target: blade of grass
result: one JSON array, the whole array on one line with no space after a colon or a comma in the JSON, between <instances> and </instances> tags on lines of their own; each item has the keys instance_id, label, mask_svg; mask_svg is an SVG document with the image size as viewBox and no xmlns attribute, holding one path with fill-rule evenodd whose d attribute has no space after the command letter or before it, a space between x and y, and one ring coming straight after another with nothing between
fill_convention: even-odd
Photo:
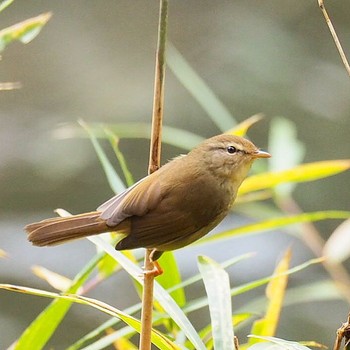
<instances>
[{"instance_id":1,"label":"blade of grass","mask_svg":"<svg viewBox=\"0 0 350 350\"><path fill-rule=\"evenodd\" d=\"M167 49L167 64L177 78L181 83L189 92L204 110L222 132L232 127L236 122L233 116L228 109L219 99L204 81L194 70L176 48L169 42Z\"/></svg>"},{"instance_id":2,"label":"blade of grass","mask_svg":"<svg viewBox=\"0 0 350 350\"><path fill-rule=\"evenodd\" d=\"M284 304L285 307L303 303L325 302L331 300L340 300L341 296L334 283L330 280L322 280L314 282L309 282L305 285L289 288L286 293ZM255 313L262 313L266 307L266 297L257 297L236 310L234 311L241 313L246 312L253 309Z\"/></svg>"},{"instance_id":3,"label":"blade of grass","mask_svg":"<svg viewBox=\"0 0 350 350\"><path fill-rule=\"evenodd\" d=\"M0 4L0 12L1 12L11 4L13 4L11 3L15 0L3 0Z\"/></svg>"},{"instance_id":4,"label":"blade of grass","mask_svg":"<svg viewBox=\"0 0 350 350\"><path fill-rule=\"evenodd\" d=\"M287 271L289 267L291 259L291 251L292 250L288 249L281 260L278 264L274 272L274 274L278 276L270 281L267 286L266 290L266 294L268 299L268 303L265 315L264 317L260 319L255 321L252 327L251 333L255 335L266 336L274 336L278 324L287 285L288 279L288 275L283 275L283 273ZM260 341L256 339L250 338L247 344L251 345Z\"/></svg>"},{"instance_id":5,"label":"blade of grass","mask_svg":"<svg viewBox=\"0 0 350 350\"><path fill-rule=\"evenodd\" d=\"M128 168L126 161L122 152L120 151L119 146L119 139L109 128L105 128L105 132L107 136L118 160L125 178L128 187L132 186L134 184L134 180L132 175Z\"/></svg>"},{"instance_id":6,"label":"blade of grass","mask_svg":"<svg viewBox=\"0 0 350 350\"><path fill-rule=\"evenodd\" d=\"M212 328L212 333L214 344L214 348L217 350L230 350L234 349L234 335L231 318L232 318L231 311L232 308L231 303L229 277L226 271L218 264L210 258L203 256L198 256L198 266L201 273L207 294Z\"/></svg>"},{"instance_id":7,"label":"blade of grass","mask_svg":"<svg viewBox=\"0 0 350 350\"><path fill-rule=\"evenodd\" d=\"M193 326L188 319L183 311L163 288L155 281L154 288L154 296L163 308L184 332L186 336L198 350L205 350L205 346L199 337ZM98 236L92 236L87 238L107 253L117 260L120 265L136 280L141 284L143 283L142 275L142 270L128 259L124 255L117 251L100 237Z\"/></svg>"},{"instance_id":8,"label":"blade of grass","mask_svg":"<svg viewBox=\"0 0 350 350\"><path fill-rule=\"evenodd\" d=\"M43 348L65 316L71 306L72 302L68 300L59 299L55 299L49 306L45 308L31 324L26 329L18 340L15 346L14 350L40 350ZM91 260L78 274L73 281L71 287L65 292L70 293L75 293L83 284L88 278L98 262L105 253L96 254Z\"/></svg>"},{"instance_id":9,"label":"blade of grass","mask_svg":"<svg viewBox=\"0 0 350 350\"><path fill-rule=\"evenodd\" d=\"M266 341L263 343L257 343L253 345L248 348L250 350L271 350L271 348L275 349L276 350L311 350L311 349L299 343L285 340L273 337L265 336L247 335L249 336L247 337L260 339Z\"/></svg>"},{"instance_id":10,"label":"blade of grass","mask_svg":"<svg viewBox=\"0 0 350 350\"><path fill-rule=\"evenodd\" d=\"M128 138L132 139L139 138L150 139L151 124L147 123L123 123L113 124L93 123L89 123L89 127L93 132L96 138L108 138L104 131L106 127L111 130L118 138ZM163 125L162 134L162 141L170 145L189 150L193 148L205 139L204 138L188 131L168 126ZM54 130L53 136L57 138L62 139L77 137L86 137L86 133L82 132L81 128L79 128L74 124L66 124Z\"/></svg>"},{"instance_id":11,"label":"blade of grass","mask_svg":"<svg viewBox=\"0 0 350 350\"><path fill-rule=\"evenodd\" d=\"M56 289L60 291L63 291L68 290L72 283L72 280L64 276L49 270L41 266L33 266L32 269L33 273L40 278L44 280L51 286Z\"/></svg>"},{"instance_id":12,"label":"blade of grass","mask_svg":"<svg viewBox=\"0 0 350 350\"><path fill-rule=\"evenodd\" d=\"M282 183L291 182L305 182L312 181L334 175L349 169L350 167L350 160L330 160L326 161L322 161L304 164L294 167L294 168L277 172L271 172L250 176L243 182L239 190L240 195L245 193L264 189L274 187Z\"/></svg>"},{"instance_id":13,"label":"blade of grass","mask_svg":"<svg viewBox=\"0 0 350 350\"><path fill-rule=\"evenodd\" d=\"M259 287L268 283L272 279L277 277L276 275L272 275L267 277L250 282L237 287L231 288L231 296L239 295ZM190 312L196 311L206 306L207 302L206 298L198 298L188 302L186 306L182 309L186 314ZM290 269L280 275L289 275L300 271L312 265L321 263L323 260L321 257L316 259L312 259L308 261Z\"/></svg>"},{"instance_id":14,"label":"blade of grass","mask_svg":"<svg viewBox=\"0 0 350 350\"><path fill-rule=\"evenodd\" d=\"M125 190L125 186L123 182L111 164L102 148L97 140L94 130L86 123L82 120L80 120L79 123L86 131L92 143L96 153L100 161L106 175L108 182L114 193L119 193Z\"/></svg>"},{"instance_id":15,"label":"blade of grass","mask_svg":"<svg viewBox=\"0 0 350 350\"><path fill-rule=\"evenodd\" d=\"M210 323L209 325L202 329L199 333L200 337L205 341L207 349L213 349L212 328ZM236 327L243 322L244 322L250 319L253 315L254 314L248 313L244 313L240 314L236 314L232 316L232 326L235 328Z\"/></svg>"},{"instance_id":16,"label":"blade of grass","mask_svg":"<svg viewBox=\"0 0 350 350\"><path fill-rule=\"evenodd\" d=\"M75 350L80 349L83 344L98 336L108 328L113 326L119 321L114 319L110 319L99 327L87 334L82 338L66 350ZM201 274L199 273L187 279L178 284L177 284L166 290L170 293L180 288L184 288L185 287L193 284L201 280ZM251 253L248 253L228 260L220 264L222 268L226 268L248 258L252 257L255 254ZM127 313L127 314L131 314L135 313L139 311L141 307L141 303L139 303L123 311ZM167 273L169 272L167 267ZM155 317L155 321L158 319Z\"/></svg>"},{"instance_id":17,"label":"blade of grass","mask_svg":"<svg viewBox=\"0 0 350 350\"><path fill-rule=\"evenodd\" d=\"M250 127L258 122L263 119L263 115L261 114L256 114L245 120L234 127L230 129L225 132L226 134L230 134L243 137L245 136L247 132Z\"/></svg>"},{"instance_id":18,"label":"blade of grass","mask_svg":"<svg viewBox=\"0 0 350 350\"><path fill-rule=\"evenodd\" d=\"M6 284L0 284L0 289L27 294L35 295L44 297L53 298L58 301L62 301L71 305L73 302L89 306L94 308L111 316L119 318L124 322L139 332L141 327L140 321L109 305L98 300L73 294L67 294L63 295L32 288ZM161 349L166 350L174 349L175 350L180 350L180 347L178 346L158 331L153 329L152 332L152 343ZM32 343L25 349L37 349L36 343ZM15 348L17 350L18 343Z\"/></svg>"},{"instance_id":19,"label":"blade of grass","mask_svg":"<svg viewBox=\"0 0 350 350\"><path fill-rule=\"evenodd\" d=\"M201 244L219 240L231 238L231 237L244 234L261 233L268 230L272 230L294 224L299 224L305 222L311 222L324 220L329 219L346 219L350 218L350 211L319 211L317 212L305 213L301 214L293 215L286 217L282 217L270 219L251 224L241 226L237 228L226 231L210 236L204 238L200 240L195 244Z\"/></svg>"},{"instance_id":20,"label":"blade of grass","mask_svg":"<svg viewBox=\"0 0 350 350\"><path fill-rule=\"evenodd\" d=\"M4 29L0 31L0 52L4 50L7 45L13 41L18 40L25 44L29 43L32 40L37 36L43 27L48 21L51 17L53 15L49 12L26 20Z\"/></svg>"}]
</instances>

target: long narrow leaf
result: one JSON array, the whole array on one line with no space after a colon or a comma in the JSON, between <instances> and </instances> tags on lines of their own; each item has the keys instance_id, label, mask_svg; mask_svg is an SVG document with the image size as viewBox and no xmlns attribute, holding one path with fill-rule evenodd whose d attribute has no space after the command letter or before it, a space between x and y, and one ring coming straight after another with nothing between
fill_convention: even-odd
<instances>
[{"instance_id":1,"label":"long narrow leaf","mask_svg":"<svg viewBox=\"0 0 350 350\"><path fill-rule=\"evenodd\" d=\"M350 160L329 160L327 161L323 161L311 163L303 164L290 169L277 172L271 172L250 176L244 181L239 190L240 195L250 192L274 187L282 183L293 182L304 182L311 181L331 176L349 169L350 167Z\"/></svg>"},{"instance_id":2,"label":"long narrow leaf","mask_svg":"<svg viewBox=\"0 0 350 350\"><path fill-rule=\"evenodd\" d=\"M42 28L47 22L51 18L52 14L48 12L32 18L26 20L4 29L0 31L0 52L3 51L6 46L13 41L18 40L25 44L28 43L36 37L39 33Z\"/></svg>"},{"instance_id":3,"label":"long narrow leaf","mask_svg":"<svg viewBox=\"0 0 350 350\"><path fill-rule=\"evenodd\" d=\"M55 299L52 303L43 310L40 314L27 328L17 342L14 349L17 350L41 350L50 338L68 311L72 303L71 301L62 299ZM93 270L103 254L103 253L96 255L84 268L76 277L70 287L66 292L69 293L75 293L79 289L89 276Z\"/></svg>"},{"instance_id":4,"label":"long narrow leaf","mask_svg":"<svg viewBox=\"0 0 350 350\"><path fill-rule=\"evenodd\" d=\"M82 345L103 333L106 329L115 325L119 321L115 319L110 319L100 326L86 335L66 350L75 350L80 349ZM201 280L201 274L199 273L184 280L180 283L166 290L170 293L180 288L181 289L185 287L193 284ZM248 253L228 260L220 264L222 268L226 268L239 262L245 259L252 257L255 254L251 253ZM133 314L141 310L141 303L138 303L129 308L123 311L129 314ZM109 340L103 341L101 338L101 343L107 343ZM100 343L99 339L96 343ZM168 274L168 268L166 272ZM110 345L111 343L107 344ZM156 316L155 319L156 322Z\"/></svg>"},{"instance_id":5,"label":"long narrow leaf","mask_svg":"<svg viewBox=\"0 0 350 350\"><path fill-rule=\"evenodd\" d=\"M3 0L2 2L1 0L0 7L0 12L1 12L11 4L14 0Z\"/></svg>"},{"instance_id":6,"label":"long narrow leaf","mask_svg":"<svg viewBox=\"0 0 350 350\"><path fill-rule=\"evenodd\" d=\"M214 343L214 348L217 350L230 350L234 349L234 335L231 318L232 318L231 311L232 309L231 302L229 278L227 272L218 264L208 257L200 256L198 258L198 263L199 269L202 275L205 287L207 293L210 313L211 318L212 332Z\"/></svg>"},{"instance_id":7,"label":"long narrow leaf","mask_svg":"<svg viewBox=\"0 0 350 350\"><path fill-rule=\"evenodd\" d=\"M231 288L231 296L236 296L257 288L268 283L272 279L278 276L272 275L267 277L250 282L237 287ZM187 303L186 307L183 308L184 312L187 313L195 311L201 309L207 305L207 298L198 298L198 299L191 301ZM324 260L321 258L315 258L317 259L312 259L288 270L280 275L289 275L300 271L314 264L318 264Z\"/></svg>"},{"instance_id":8,"label":"long narrow leaf","mask_svg":"<svg viewBox=\"0 0 350 350\"><path fill-rule=\"evenodd\" d=\"M89 123L90 129L97 138L108 138L104 130L106 127L111 130L114 134L120 138L129 138L133 139L138 138L142 138L149 139L151 132L151 125L148 123L123 123L113 124L93 123ZM204 138L198 135L185 130L163 125L162 132L162 138L163 142L183 149L190 150L200 143ZM61 139L76 137L86 137L86 133L82 133L84 132L74 124L69 124L57 128L54 132L54 136Z\"/></svg>"},{"instance_id":9,"label":"long narrow leaf","mask_svg":"<svg viewBox=\"0 0 350 350\"><path fill-rule=\"evenodd\" d=\"M247 119L228 130L225 133L243 137L245 136L247 132L250 127L258 122L263 119L263 115L261 114L256 114Z\"/></svg>"},{"instance_id":10,"label":"long narrow leaf","mask_svg":"<svg viewBox=\"0 0 350 350\"><path fill-rule=\"evenodd\" d=\"M261 340L265 340L265 342L261 343L257 343L253 345L248 348L250 350L304 350L309 350L311 349L299 343L273 337L265 336L261 336L249 335L249 337L251 337L256 338Z\"/></svg>"},{"instance_id":11,"label":"long narrow leaf","mask_svg":"<svg viewBox=\"0 0 350 350\"><path fill-rule=\"evenodd\" d=\"M266 293L268 301L267 309L264 317L260 319L255 321L252 328L251 333L255 335L266 336L274 336L278 323L282 307L288 280L288 275L283 275L288 269L290 264L291 256L291 251L289 248L284 255L282 259L278 264L274 272L277 277L271 280L268 285L266 289ZM250 338L248 344L251 345L259 341L255 338Z\"/></svg>"},{"instance_id":12,"label":"long narrow leaf","mask_svg":"<svg viewBox=\"0 0 350 350\"><path fill-rule=\"evenodd\" d=\"M194 70L175 47L169 42L167 44L167 64L177 78L207 113L211 119L218 127L223 132L233 126L231 125L237 124L233 116L226 107L198 74Z\"/></svg>"},{"instance_id":13,"label":"long narrow leaf","mask_svg":"<svg viewBox=\"0 0 350 350\"><path fill-rule=\"evenodd\" d=\"M304 213L290 216L271 219L266 220L251 224L245 225L226 231L213 235L204 238L198 241L196 244L201 244L206 243L211 241L215 241L223 239L227 239L237 235L257 233L258 232L262 233L267 230L271 230L294 224L300 224L298 223L318 221L329 219L346 219L350 218L350 211L317 211L319 212Z\"/></svg>"},{"instance_id":14,"label":"long narrow leaf","mask_svg":"<svg viewBox=\"0 0 350 350\"><path fill-rule=\"evenodd\" d=\"M96 136L94 131L84 121L80 120L79 122L87 132L95 150L105 172L108 181L110 186L115 193L122 192L125 188L124 184L108 159L105 153L99 143Z\"/></svg>"},{"instance_id":15,"label":"long narrow leaf","mask_svg":"<svg viewBox=\"0 0 350 350\"><path fill-rule=\"evenodd\" d=\"M3 289L20 293L29 294L51 298L54 298L55 300L64 301L70 304L73 302L89 306L99 310L111 316L119 318L140 333L141 325L140 321L109 305L105 303L98 300L77 295L71 294L62 295L37 289L19 286L4 284L0 284L0 289ZM166 350L180 350L180 348L166 337L156 330L152 330L152 343L161 349ZM31 343L26 349L36 349L35 343Z\"/></svg>"},{"instance_id":16,"label":"long narrow leaf","mask_svg":"<svg viewBox=\"0 0 350 350\"><path fill-rule=\"evenodd\" d=\"M128 187L133 185L135 181L134 180L132 175L127 165L126 161L122 152L120 151L119 146L119 138L108 128L106 128L105 131L108 138L120 165L126 181Z\"/></svg>"},{"instance_id":17,"label":"long narrow leaf","mask_svg":"<svg viewBox=\"0 0 350 350\"><path fill-rule=\"evenodd\" d=\"M182 330L188 339L190 340L197 350L205 350L205 347L192 325L183 311L163 288L155 281L154 288L154 296L163 308L177 324ZM98 236L92 236L87 238L100 248L117 260L130 275L141 284L143 284L142 271L139 267L135 265L121 253L117 251L100 237Z\"/></svg>"},{"instance_id":18,"label":"long narrow leaf","mask_svg":"<svg viewBox=\"0 0 350 350\"><path fill-rule=\"evenodd\" d=\"M179 270L178 265L173 252L165 252L160 259L159 262L161 266L166 266L166 273L164 273L157 278L157 282L166 290L174 286L180 286L182 282L181 275ZM185 293L183 287L179 287L170 292L170 294L177 304L181 307L186 304L186 300Z\"/></svg>"}]
</instances>

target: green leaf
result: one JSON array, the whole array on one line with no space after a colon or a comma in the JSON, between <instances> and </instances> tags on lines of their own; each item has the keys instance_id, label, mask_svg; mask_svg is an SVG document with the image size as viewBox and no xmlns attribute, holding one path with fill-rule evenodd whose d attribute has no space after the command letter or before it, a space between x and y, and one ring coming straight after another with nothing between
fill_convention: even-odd
<instances>
[{"instance_id":1,"label":"green leaf","mask_svg":"<svg viewBox=\"0 0 350 350\"><path fill-rule=\"evenodd\" d=\"M209 325L202 329L199 333L200 337L204 340L208 349L213 349L212 328L210 323ZM232 324L233 328L234 328L243 322L246 321L252 317L256 315L255 314L249 313L243 313L239 314L236 314L232 316Z\"/></svg>"},{"instance_id":2,"label":"green leaf","mask_svg":"<svg viewBox=\"0 0 350 350\"><path fill-rule=\"evenodd\" d=\"M108 328L113 326L118 322L113 319L106 322L94 330L83 337L70 347L66 350L76 350L82 347L82 345L96 337L102 333ZM201 280L201 274L199 273L177 284L166 290L171 294L178 289L182 289L187 286L191 285ZM220 264L224 269L243 260L251 257L255 254L251 253L247 253L237 257L234 257ZM141 303L138 303L127 309L123 311L129 314L132 314L140 311L141 307ZM110 342L109 344L107 339L105 340L101 340L101 343L109 345L112 343ZM154 321L157 321L157 316L155 314ZM169 272L167 266L166 274ZM160 281L158 276L156 281ZM96 344L100 342L99 339Z\"/></svg>"},{"instance_id":3,"label":"green leaf","mask_svg":"<svg viewBox=\"0 0 350 350\"><path fill-rule=\"evenodd\" d=\"M205 350L205 346L199 337L196 331L183 311L170 296L169 293L162 288L159 283L155 282L154 285L154 297L160 304L167 313L180 328L195 347L198 350ZM99 236L90 236L88 239L115 259L124 269L128 273L137 281L141 284L143 284L142 274L142 270L128 259L121 253L115 250L111 245L106 242Z\"/></svg>"},{"instance_id":4,"label":"green leaf","mask_svg":"<svg viewBox=\"0 0 350 350\"><path fill-rule=\"evenodd\" d=\"M25 44L29 43L32 40L36 37L43 27L51 17L53 15L49 12L26 20L12 26L6 28L0 31L0 52L3 51L6 46L13 41L18 40ZM0 4L3 5L4 3Z\"/></svg>"},{"instance_id":5,"label":"green leaf","mask_svg":"<svg viewBox=\"0 0 350 350\"><path fill-rule=\"evenodd\" d=\"M221 266L211 259L204 256L198 256L198 266L203 278L208 298L214 344L214 348L217 350L230 350L234 349L234 334L232 324L230 286L228 274Z\"/></svg>"},{"instance_id":6,"label":"green leaf","mask_svg":"<svg viewBox=\"0 0 350 350\"><path fill-rule=\"evenodd\" d=\"M266 336L262 336L250 335L247 337L251 337L267 341L265 342L256 343L248 348L250 350L309 350L311 349L297 342L289 341L273 337Z\"/></svg>"},{"instance_id":7,"label":"green leaf","mask_svg":"<svg viewBox=\"0 0 350 350\"><path fill-rule=\"evenodd\" d=\"M183 282L182 281L178 265L173 253L169 251L164 253L159 260L160 266L166 266L166 272L161 275L157 277L157 281L163 288L167 290L172 287L179 285ZM170 292L171 296L180 307L184 306L186 304L186 300L185 293L183 287L180 287Z\"/></svg>"},{"instance_id":8,"label":"green leaf","mask_svg":"<svg viewBox=\"0 0 350 350\"><path fill-rule=\"evenodd\" d=\"M331 280L321 280L314 282L309 282L305 285L289 288L287 289L284 304L284 306L292 306L297 304L306 303L323 302L331 300L341 300L342 297L339 291L335 285ZM263 295L263 297L258 297L245 304L238 308L237 312L243 312L246 310L253 310L258 313L262 313L266 307L266 299Z\"/></svg>"},{"instance_id":9,"label":"green leaf","mask_svg":"<svg viewBox=\"0 0 350 350\"><path fill-rule=\"evenodd\" d=\"M123 182L113 167L99 143L96 136L94 131L88 124L81 120L79 122L81 126L85 129L89 136L95 150L103 168L105 172L108 182L114 193L119 193L125 190L125 186Z\"/></svg>"},{"instance_id":10,"label":"green leaf","mask_svg":"<svg viewBox=\"0 0 350 350\"><path fill-rule=\"evenodd\" d=\"M245 193L274 187L282 183L293 182L303 182L312 181L334 175L349 169L350 167L350 160L330 160L326 161L323 161L311 163L303 164L288 170L284 170L277 172L269 172L251 176L246 179L242 184L239 190L239 195L245 194Z\"/></svg>"},{"instance_id":11,"label":"green leaf","mask_svg":"<svg viewBox=\"0 0 350 350\"><path fill-rule=\"evenodd\" d=\"M168 289L168 292L172 292L174 290L188 286L193 284L198 281L202 280L202 277L200 273L193 276L192 276L178 284L177 284L172 287ZM226 268L244 260L250 258L256 254L253 253L247 253L236 257L234 257L225 261L220 264L222 268Z\"/></svg>"},{"instance_id":12,"label":"green leaf","mask_svg":"<svg viewBox=\"0 0 350 350\"><path fill-rule=\"evenodd\" d=\"M0 284L0 289L23 293L52 298L55 298L55 301L67 302L70 306L72 302L90 306L111 316L119 318L138 332L141 330L141 325L140 321L113 307L105 303L95 299L84 297L79 295L71 294L62 295L37 289L18 286L12 285ZM158 331L153 329L152 332L152 343L156 345L159 349L166 350L180 350L180 347L178 346ZM37 344L34 342L29 344L29 346L25 349L38 349ZM18 350L18 343L14 348Z\"/></svg>"},{"instance_id":13,"label":"green leaf","mask_svg":"<svg viewBox=\"0 0 350 350\"><path fill-rule=\"evenodd\" d=\"M2 2L1 0L0 7L0 12L1 12L11 4L13 4L11 3L15 0L3 0Z\"/></svg>"},{"instance_id":14,"label":"green leaf","mask_svg":"<svg viewBox=\"0 0 350 350\"><path fill-rule=\"evenodd\" d=\"M268 160L270 169L273 172L277 172L293 168L300 164L305 154L305 147L297 138L297 129L295 123L285 118L279 117L273 119L270 130L268 151L274 156ZM278 195L286 196L291 194L296 185L295 183L283 183L285 184L278 185L276 189Z\"/></svg>"},{"instance_id":15,"label":"green leaf","mask_svg":"<svg viewBox=\"0 0 350 350\"><path fill-rule=\"evenodd\" d=\"M107 135L111 145L113 148L120 165L126 181L128 187L132 186L134 184L134 180L132 175L127 166L126 161L122 152L120 151L119 146L119 138L108 128L105 129L106 135Z\"/></svg>"},{"instance_id":16,"label":"green leaf","mask_svg":"<svg viewBox=\"0 0 350 350\"><path fill-rule=\"evenodd\" d=\"M119 138L128 138L135 139L142 138L149 139L151 134L151 123L123 123L113 124L93 123L89 123L89 127L97 139L98 138L108 138L105 132L106 127L110 130ZM204 138L188 131L164 125L163 124L162 133L162 142L166 143L170 145L185 149L190 150L204 140ZM86 137L86 133L84 133L74 124L68 124L58 127L54 132L54 136L61 139L77 137Z\"/></svg>"},{"instance_id":17,"label":"green leaf","mask_svg":"<svg viewBox=\"0 0 350 350\"><path fill-rule=\"evenodd\" d=\"M26 329L17 342L14 348L16 350L41 350L50 338L68 311L72 303L71 301L60 298L52 301L50 305L43 310L39 315ZM77 291L83 284L89 276L104 253L102 254L97 254L84 268L75 278L72 284L66 293L76 293ZM5 289L2 284L0 287Z\"/></svg>"},{"instance_id":18,"label":"green leaf","mask_svg":"<svg viewBox=\"0 0 350 350\"><path fill-rule=\"evenodd\" d=\"M222 132L232 127L236 122L233 116L228 109L219 99L204 81L194 70L176 48L169 42L167 44L167 65L181 83L189 92L200 105Z\"/></svg>"},{"instance_id":19,"label":"green leaf","mask_svg":"<svg viewBox=\"0 0 350 350\"><path fill-rule=\"evenodd\" d=\"M200 240L195 244L201 244L206 243L211 241L215 241L223 239L227 239L237 235L257 233L261 233L267 230L275 229L294 224L299 224L304 222L308 222L319 221L329 219L345 219L350 218L350 211L319 211L317 212L305 213L284 217L280 217L266 220L251 224L245 225L226 231L209 236Z\"/></svg>"},{"instance_id":20,"label":"green leaf","mask_svg":"<svg viewBox=\"0 0 350 350\"><path fill-rule=\"evenodd\" d=\"M272 279L278 276L275 275L273 275L260 279L232 288L231 289L231 296L234 296L242 294L266 284ZM195 300L189 301L183 309L187 313L195 311L206 306L207 304L207 298L198 298ZM308 267L308 266L322 262L325 259L319 258L315 258L317 259L312 259L295 267L288 270L281 275L289 275L300 271Z\"/></svg>"}]
</instances>

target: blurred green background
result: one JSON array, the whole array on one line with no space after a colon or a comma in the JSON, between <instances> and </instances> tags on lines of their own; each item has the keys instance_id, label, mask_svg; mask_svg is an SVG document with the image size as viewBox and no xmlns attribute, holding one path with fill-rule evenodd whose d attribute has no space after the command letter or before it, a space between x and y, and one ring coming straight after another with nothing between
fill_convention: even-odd
<instances>
[{"instance_id":1,"label":"blurred green background","mask_svg":"<svg viewBox=\"0 0 350 350\"><path fill-rule=\"evenodd\" d=\"M32 265L39 264L70 277L75 275L95 250L88 242L82 241L51 249L33 248L26 240L22 227L27 223L50 216L55 208L62 207L74 213L91 210L110 197L112 193L89 141L83 138L69 138L62 125L76 122L80 117L86 121L113 122L150 122L152 108L153 82L158 13L158 1L27 1L17 1L0 15L1 29L45 11L53 11L53 17L34 41L27 45L14 43L6 49L0 62L0 81L20 81L24 87L19 90L0 92L0 247L10 255L0 261L0 282L47 288L30 270ZM298 137L306 148L305 161L350 158L350 82L316 1L267 0L229 1L173 1L169 5L169 39L239 121L261 111L267 118L249 130L249 137L262 148L268 148L269 126L276 117L284 116L296 125ZM196 254L206 254L218 260L249 251L257 251L255 259L232 271L232 282L262 277L270 273L281 252L292 243L295 261L308 259L312 254L296 240L282 233L235 239L231 246L191 247L177 252L185 276L197 271ZM335 330L346 317L349 307L342 300L296 306L283 312L278 336L296 340L315 340L332 345ZM165 124L185 129L206 137L220 132L204 111L168 69L166 79ZM0 292L0 349L8 347L49 301L40 298ZM348 196L350 184L349 172L331 178L297 186L295 197L303 210L350 209ZM107 318L82 306L74 306L50 344L60 350ZM137 299L137 295L130 295L130 281L119 275L91 294L123 309ZM148 159L148 140L122 140L120 146L136 179L146 175ZM339 1L326 4L345 50L350 51L350 2ZM295 286L300 279L315 279L324 274L322 267L316 267L290 279ZM317 225L326 239L339 222L328 221ZM163 146L163 161L184 151L170 146ZM204 294L200 285L193 295Z\"/></svg>"}]
</instances>

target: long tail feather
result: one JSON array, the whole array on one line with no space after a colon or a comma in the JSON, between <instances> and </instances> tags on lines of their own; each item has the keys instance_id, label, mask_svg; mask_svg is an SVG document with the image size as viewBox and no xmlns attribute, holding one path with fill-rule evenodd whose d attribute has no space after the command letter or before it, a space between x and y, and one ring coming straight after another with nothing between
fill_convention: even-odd
<instances>
[{"instance_id":1,"label":"long tail feather","mask_svg":"<svg viewBox=\"0 0 350 350\"><path fill-rule=\"evenodd\" d=\"M28 240L37 246L47 246L59 244L72 240L109 231L113 231L113 228L107 226L106 221L100 218L101 212L92 212L68 217L60 217L47 219L39 222L27 225L25 228L28 234Z\"/></svg>"}]
</instances>

